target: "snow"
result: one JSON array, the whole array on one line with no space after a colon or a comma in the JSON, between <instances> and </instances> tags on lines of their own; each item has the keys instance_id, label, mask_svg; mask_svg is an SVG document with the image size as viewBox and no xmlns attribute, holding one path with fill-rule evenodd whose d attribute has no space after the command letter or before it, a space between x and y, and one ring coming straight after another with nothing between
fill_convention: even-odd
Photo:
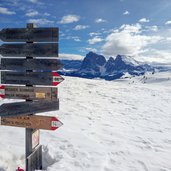
<instances>
[{"instance_id":1,"label":"snow","mask_svg":"<svg viewBox=\"0 0 171 171\"><path fill-rule=\"evenodd\" d=\"M137 66L141 65L137 62L139 61L134 60L131 56L120 55L118 56L121 56L122 59L125 63L126 64L130 65L128 64L132 65Z\"/></svg>"},{"instance_id":2,"label":"snow","mask_svg":"<svg viewBox=\"0 0 171 171\"><path fill-rule=\"evenodd\" d=\"M145 84L142 80L144 76L138 77L130 78L111 81L107 81L99 79L87 79L72 77L65 77L65 81L59 85L60 110L52 112L44 113L44 115L48 115L57 116L64 125L56 131L49 131L41 130L41 143L43 146L43 156L44 170L51 171L171 171L171 107L171 73L160 73L152 75L146 75L148 81ZM25 129L20 128L0 126L0 171L13 171L19 166L24 168L25 136ZM6 99L0 102L3 103L10 101Z\"/></svg>"}]
</instances>

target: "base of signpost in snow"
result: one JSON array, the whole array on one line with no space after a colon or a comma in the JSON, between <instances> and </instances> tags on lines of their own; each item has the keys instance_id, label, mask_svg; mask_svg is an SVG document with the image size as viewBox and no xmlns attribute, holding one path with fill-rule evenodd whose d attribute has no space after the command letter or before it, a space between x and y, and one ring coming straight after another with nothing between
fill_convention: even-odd
<instances>
[{"instance_id":1,"label":"base of signpost in snow","mask_svg":"<svg viewBox=\"0 0 171 171\"><path fill-rule=\"evenodd\" d=\"M34 150L35 151L31 153L27 158L27 164L29 169L28 169L29 171L42 170L42 145L40 145Z\"/></svg>"}]
</instances>

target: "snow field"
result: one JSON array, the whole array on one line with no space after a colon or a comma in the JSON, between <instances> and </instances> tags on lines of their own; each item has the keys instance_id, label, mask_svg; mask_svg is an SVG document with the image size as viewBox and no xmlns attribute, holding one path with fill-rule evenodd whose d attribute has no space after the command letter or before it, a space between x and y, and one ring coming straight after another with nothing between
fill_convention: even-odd
<instances>
[{"instance_id":1,"label":"snow field","mask_svg":"<svg viewBox=\"0 0 171 171\"><path fill-rule=\"evenodd\" d=\"M56 131L49 131L41 130L41 143L43 146L43 155L44 169L48 171L137 171L170 171L171 169L171 106L171 86L171 80L156 83L153 75L146 84L142 84L140 77L136 78L115 81L93 80L69 77L65 77L65 81L59 85L60 110L52 112L44 113L44 115L49 115L56 116L65 124ZM13 171L19 166L24 167L24 139L25 141L24 129L20 128L8 127L1 126L0 131L0 171ZM162 78L169 77L166 73ZM8 99L2 101L3 103L8 101Z\"/></svg>"}]
</instances>

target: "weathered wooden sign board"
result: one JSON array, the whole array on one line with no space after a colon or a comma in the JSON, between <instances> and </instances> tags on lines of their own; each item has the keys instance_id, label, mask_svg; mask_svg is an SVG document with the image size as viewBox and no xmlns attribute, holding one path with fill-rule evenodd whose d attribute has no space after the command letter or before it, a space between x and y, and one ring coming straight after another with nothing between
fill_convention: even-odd
<instances>
[{"instance_id":1,"label":"weathered wooden sign board","mask_svg":"<svg viewBox=\"0 0 171 171\"><path fill-rule=\"evenodd\" d=\"M0 125L9 126L21 127L25 128L40 129L51 130L55 130L62 126L63 125L61 121L59 121L56 117L48 116L34 115L30 115L26 116L20 115L22 116L5 117L0 117Z\"/></svg>"},{"instance_id":2,"label":"weathered wooden sign board","mask_svg":"<svg viewBox=\"0 0 171 171\"><path fill-rule=\"evenodd\" d=\"M30 85L43 85L56 86L61 82L64 80L57 72L12 72L2 71L1 74L1 83L4 84L9 84Z\"/></svg>"},{"instance_id":3,"label":"weathered wooden sign board","mask_svg":"<svg viewBox=\"0 0 171 171\"><path fill-rule=\"evenodd\" d=\"M2 56L9 57L23 57L27 56L38 57L58 57L58 44L56 43L29 43L25 44L24 43L20 44L4 44L0 46L0 53Z\"/></svg>"},{"instance_id":4,"label":"weathered wooden sign board","mask_svg":"<svg viewBox=\"0 0 171 171\"><path fill-rule=\"evenodd\" d=\"M42 147L40 144L34 151L34 152L27 157L28 169L28 171L33 171L37 170L42 169Z\"/></svg>"},{"instance_id":5,"label":"weathered wooden sign board","mask_svg":"<svg viewBox=\"0 0 171 171\"><path fill-rule=\"evenodd\" d=\"M59 29L57 28L53 28L54 27L50 28L10 28L2 29L0 32L0 39L5 42L58 42Z\"/></svg>"},{"instance_id":6,"label":"weathered wooden sign board","mask_svg":"<svg viewBox=\"0 0 171 171\"><path fill-rule=\"evenodd\" d=\"M41 70L46 71L51 71L60 69L64 65L61 63L56 59L26 59L10 58L2 58L1 61L0 69L3 70L11 70L24 71L28 70L41 71Z\"/></svg>"},{"instance_id":7,"label":"weathered wooden sign board","mask_svg":"<svg viewBox=\"0 0 171 171\"><path fill-rule=\"evenodd\" d=\"M24 115L28 115L34 113L39 113L51 111L58 110L59 108L59 100L55 101L35 101L21 102L9 103L5 103L0 106L0 116L7 116L5 117L11 116Z\"/></svg>"},{"instance_id":8,"label":"weathered wooden sign board","mask_svg":"<svg viewBox=\"0 0 171 171\"><path fill-rule=\"evenodd\" d=\"M58 89L54 87L33 87L19 86L15 86L1 85L0 88L0 96L1 98L18 99L36 100L44 100L53 101L58 99Z\"/></svg>"}]
</instances>

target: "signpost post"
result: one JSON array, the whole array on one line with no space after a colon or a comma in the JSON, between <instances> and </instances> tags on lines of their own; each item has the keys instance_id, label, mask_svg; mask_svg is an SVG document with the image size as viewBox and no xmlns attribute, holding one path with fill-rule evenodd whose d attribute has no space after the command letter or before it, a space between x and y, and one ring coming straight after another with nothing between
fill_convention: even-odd
<instances>
[{"instance_id":1,"label":"signpost post","mask_svg":"<svg viewBox=\"0 0 171 171\"><path fill-rule=\"evenodd\" d=\"M42 147L39 143L39 129L51 130L55 130L63 124L56 117L35 115L37 113L51 111L59 109L59 103L58 94L56 86L64 80L56 71L63 66L57 59L46 59L50 57L58 57L58 28L34 28L34 25L31 23L27 24L27 28L8 28L0 30L0 40L7 42L20 42L16 44L4 44L0 46L0 54L3 56L0 67L1 71L1 84L15 84L13 85L4 85L0 86L0 98L19 99L25 99L27 102L19 102L3 104L0 107L0 125L22 127L26 128L25 135L26 171L42 170ZM37 57L43 57L42 59L38 59ZM37 85L41 85L41 87L37 87Z\"/></svg>"}]
</instances>

